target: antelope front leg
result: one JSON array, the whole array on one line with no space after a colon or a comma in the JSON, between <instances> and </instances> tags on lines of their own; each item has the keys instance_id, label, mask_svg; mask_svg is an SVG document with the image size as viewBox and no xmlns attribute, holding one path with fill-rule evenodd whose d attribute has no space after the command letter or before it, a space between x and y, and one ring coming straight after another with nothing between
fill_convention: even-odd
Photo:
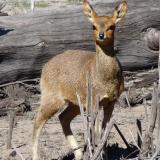
<instances>
[{"instance_id":1,"label":"antelope front leg","mask_svg":"<svg viewBox=\"0 0 160 160\"><path fill-rule=\"evenodd\" d=\"M104 114L104 118L102 124L102 128L105 129L106 127L106 125L110 120L114 107L115 102L112 102L107 105L108 106L103 106Z\"/></svg>"},{"instance_id":2,"label":"antelope front leg","mask_svg":"<svg viewBox=\"0 0 160 160\"><path fill-rule=\"evenodd\" d=\"M76 140L73 135L72 131L70 127L70 124L72 120L75 117L80 113L78 106L76 106L69 104L69 105L59 116L60 121L63 131L65 135L66 139L68 142L71 148L71 149L75 149L78 148L78 144ZM82 160L82 156L83 156L81 149L79 149L74 152L75 156L75 159L78 160Z\"/></svg>"},{"instance_id":3,"label":"antelope front leg","mask_svg":"<svg viewBox=\"0 0 160 160\"><path fill-rule=\"evenodd\" d=\"M107 123L109 123L110 119L111 118L114 107L114 103L115 104L113 101L112 103L110 103L106 106L103 107L104 115L103 121L102 124L102 129L105 130L107 126ZM103 149L104 153L106 150L106 146L108 142L106 142ZM103 155L105 156L105 159L109 160L108 155L108 154Z\"/></svg>"},{"instance_id":4,"label":"antelope front leg","mask_svg":"<svg viewBox=\"0 0 160 160\"><path fill-rule=\"evenodd\" d=\"M100 116L102 115L98 115L98 116L95 123L95 132L98 137L99 134L99 137L102 132L102 130L105 130L106 126L106 125L109 121L111 117L114 107L115 102L111 102L113 103L110 103L106 106L104 106L102 107L104 116L103 115L103 120L101 124L99 120L98 121L99 116Z\"/></svg>"}]
</instances>

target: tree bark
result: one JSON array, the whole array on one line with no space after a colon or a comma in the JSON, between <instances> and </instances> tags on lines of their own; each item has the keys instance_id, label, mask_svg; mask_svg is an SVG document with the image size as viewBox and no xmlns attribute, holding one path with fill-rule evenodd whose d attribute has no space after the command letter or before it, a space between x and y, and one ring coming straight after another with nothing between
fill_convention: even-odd
<instances>
[{"instance_id":1,"label":"tree bark","mask_svg":"<svg viewBox=\"0 0 160 160\"><path fill-rule=\"evenodd\" d=\"M83 15L82 4L78 6L70 6L53 10L43 10L18 16L8 16L0 17L0 84L13 81L31 78L35 78L40 76L41 69L44 63L48 61L52 57L68 49L78 49L95 51L94 43L92 39L92 27L85 16ZM144 42L143 38L147 28L153 27L159 29L160 29L160 5L159 0L128 0L128 5L129 7L128 12L124 20L117 25L115 37L115 45L116 53L121 63L124 70L130 71L149 68L157 66L158 58L158 54L155 52L148 49ZM111 14L114 8L119 3L110 3L102 0L100 3L93 3L93 6L99 14Z\"/></svg>"}]
</instances>

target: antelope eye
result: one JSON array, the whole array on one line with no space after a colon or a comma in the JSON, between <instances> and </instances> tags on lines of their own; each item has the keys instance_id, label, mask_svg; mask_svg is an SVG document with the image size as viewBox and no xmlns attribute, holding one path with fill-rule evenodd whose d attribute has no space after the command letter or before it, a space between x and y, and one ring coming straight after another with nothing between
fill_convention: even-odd
<instances>
[{"instance_id":1,"label":"antelope eye","mask_svg":"<svg viewBox=\"0 0 160 160\"><path fill-rule=\"evenodd\" d=\"M96 28L93 24L93 30L96 30Z\"/></svg>"},{"instance_id":2,"label":"antelope eye","mask_svg":"<svg viewBox=\"0 0 160 160\"><path fill-rule=\"evenodd\" d=\"M114 30L115 28L114 24L113 26L112 24L109 29L110 30Z\"/></svg>"}]
</instances>

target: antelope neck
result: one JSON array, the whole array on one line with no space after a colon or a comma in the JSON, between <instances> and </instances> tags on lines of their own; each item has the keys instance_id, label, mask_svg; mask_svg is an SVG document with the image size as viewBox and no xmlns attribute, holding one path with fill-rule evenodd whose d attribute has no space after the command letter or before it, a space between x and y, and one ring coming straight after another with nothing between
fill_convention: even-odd
<instances>
[{"instance_id":1,"label":"antelope neck","mask_svg":"<svg viewBox=\"0 0 160 160\"><path fill-rule=\"evenodd\" d=\"M106 44L103 44L96 42L96 58L97 64L102 65L103 65L103 61L105 64L106 62L109 63L109 61L113 58L115 58L114 47L114 41L110 41L109 44L105 43Z\"/></svg>"},{"instance_id":2,"label":"antelope neck","mask_svg":"<svg viewBox=\"0 0 160 160\"><path fill-rule=\"evenodd\" d=\"M96 52L97 54L101 54L105 56L115 57L114 56L114 39L113 36L111 40L107 40L103 42L96 41L95 43L96 47Z\"/></svg>"},{"instance_id":3,"label":"antelope neck","mask_svg":"<svg viewBox=\"0 0 160 160\"><path fill-rule=\"evenodd\" d=\"M100 45L96 43L96 64L97 78L102 81L105 80L106 74L109 74L106 72L113 72L114 68L113 66L116 60L116 58L114 52L114 43L110 43L110 45Z\"/></svg>"}]
</instances>

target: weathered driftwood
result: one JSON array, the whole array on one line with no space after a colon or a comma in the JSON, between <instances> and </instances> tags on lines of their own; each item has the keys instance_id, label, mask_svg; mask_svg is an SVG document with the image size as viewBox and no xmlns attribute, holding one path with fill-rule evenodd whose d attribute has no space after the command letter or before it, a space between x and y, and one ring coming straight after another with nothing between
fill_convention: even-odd
<instances>
[{"instance_id":1,"label":"weathered driftwood","mask_svg":"<svg viewBox=\"0 0 160 160\"><path fill-rule=\"evenodd\" d=\"M9 14L5 13L0 12L0 16L9 16L7 15Z\"/></svg>"},{"instance_id":2,"label":"weathered driftwood","mask_svg":"<svg viewBox=\"0 0 160 160\"><path fill-rule=\"evenodd\" d=\"M145 132L142 145L142 156L148 156L149 152L151 152L153 147L153 132L155 128L157 115L158 101L158 87L155 83L153 93L152 103L152 107L151 116L148 129Z\"/></svg>"},{"instance_id":3,"label":"weathered driftwood","mask_svg":"<svg viewBox=\"0 0 160 160\"><path fill-rule=\"evenodd\" d=\"M8 115L7 114L10 109L11 110L15 110L17 114L18 113L21 113L26 111L30 111L31 109L29 100L26 92L25 89L17 84L13 85L7 86L4 88L3 87L3 92L7 98L1 99L0 102L0 116Z\"/></svg>"},{"instance_id":4,"label":"weathered driftwood","mask_svg":"<svg viewBox=\"0 0 160 160\"><path fill-rule=\"evenodd\" d=\"M19 16L6 16L0 17L0 79L0 83L2 83L19 80L38 77L40 73L43 64L53 56L62 52L67 49L77 49L90 50L95 51L92 39L92 27L91 25L83 14L82 7L81 5L79 6L72 6L61 8L54 10L41 11ZM133 70L149 68L157 65L158 54L148 49L143 40L144 34L147 28L154 27L160 30L160 21L159 17L160 9L160 5L159 0L147 0L136 0L132 1L128 1L129 8L128 13L124 21L116 28L116 41L115 46L117 53L117 55L120 60L124 70ZM110 3L105 0L93 5L99 14L105 14L110 13L115 6L115 3Z\"/></svg>"},{"instance_id":5,"label":"weathered driftwood","mask_svg":"<svg viewBox=\"0 0 160 160\"><path fill-rule=\"evenodd\" d=\"M159 43L160 35L160 31L154 28L149 28L151 29L148 29L144 37L144 38L146 42L146 43L150 49L157 51L159 50Z\"/></svg>"}]
</instances>

